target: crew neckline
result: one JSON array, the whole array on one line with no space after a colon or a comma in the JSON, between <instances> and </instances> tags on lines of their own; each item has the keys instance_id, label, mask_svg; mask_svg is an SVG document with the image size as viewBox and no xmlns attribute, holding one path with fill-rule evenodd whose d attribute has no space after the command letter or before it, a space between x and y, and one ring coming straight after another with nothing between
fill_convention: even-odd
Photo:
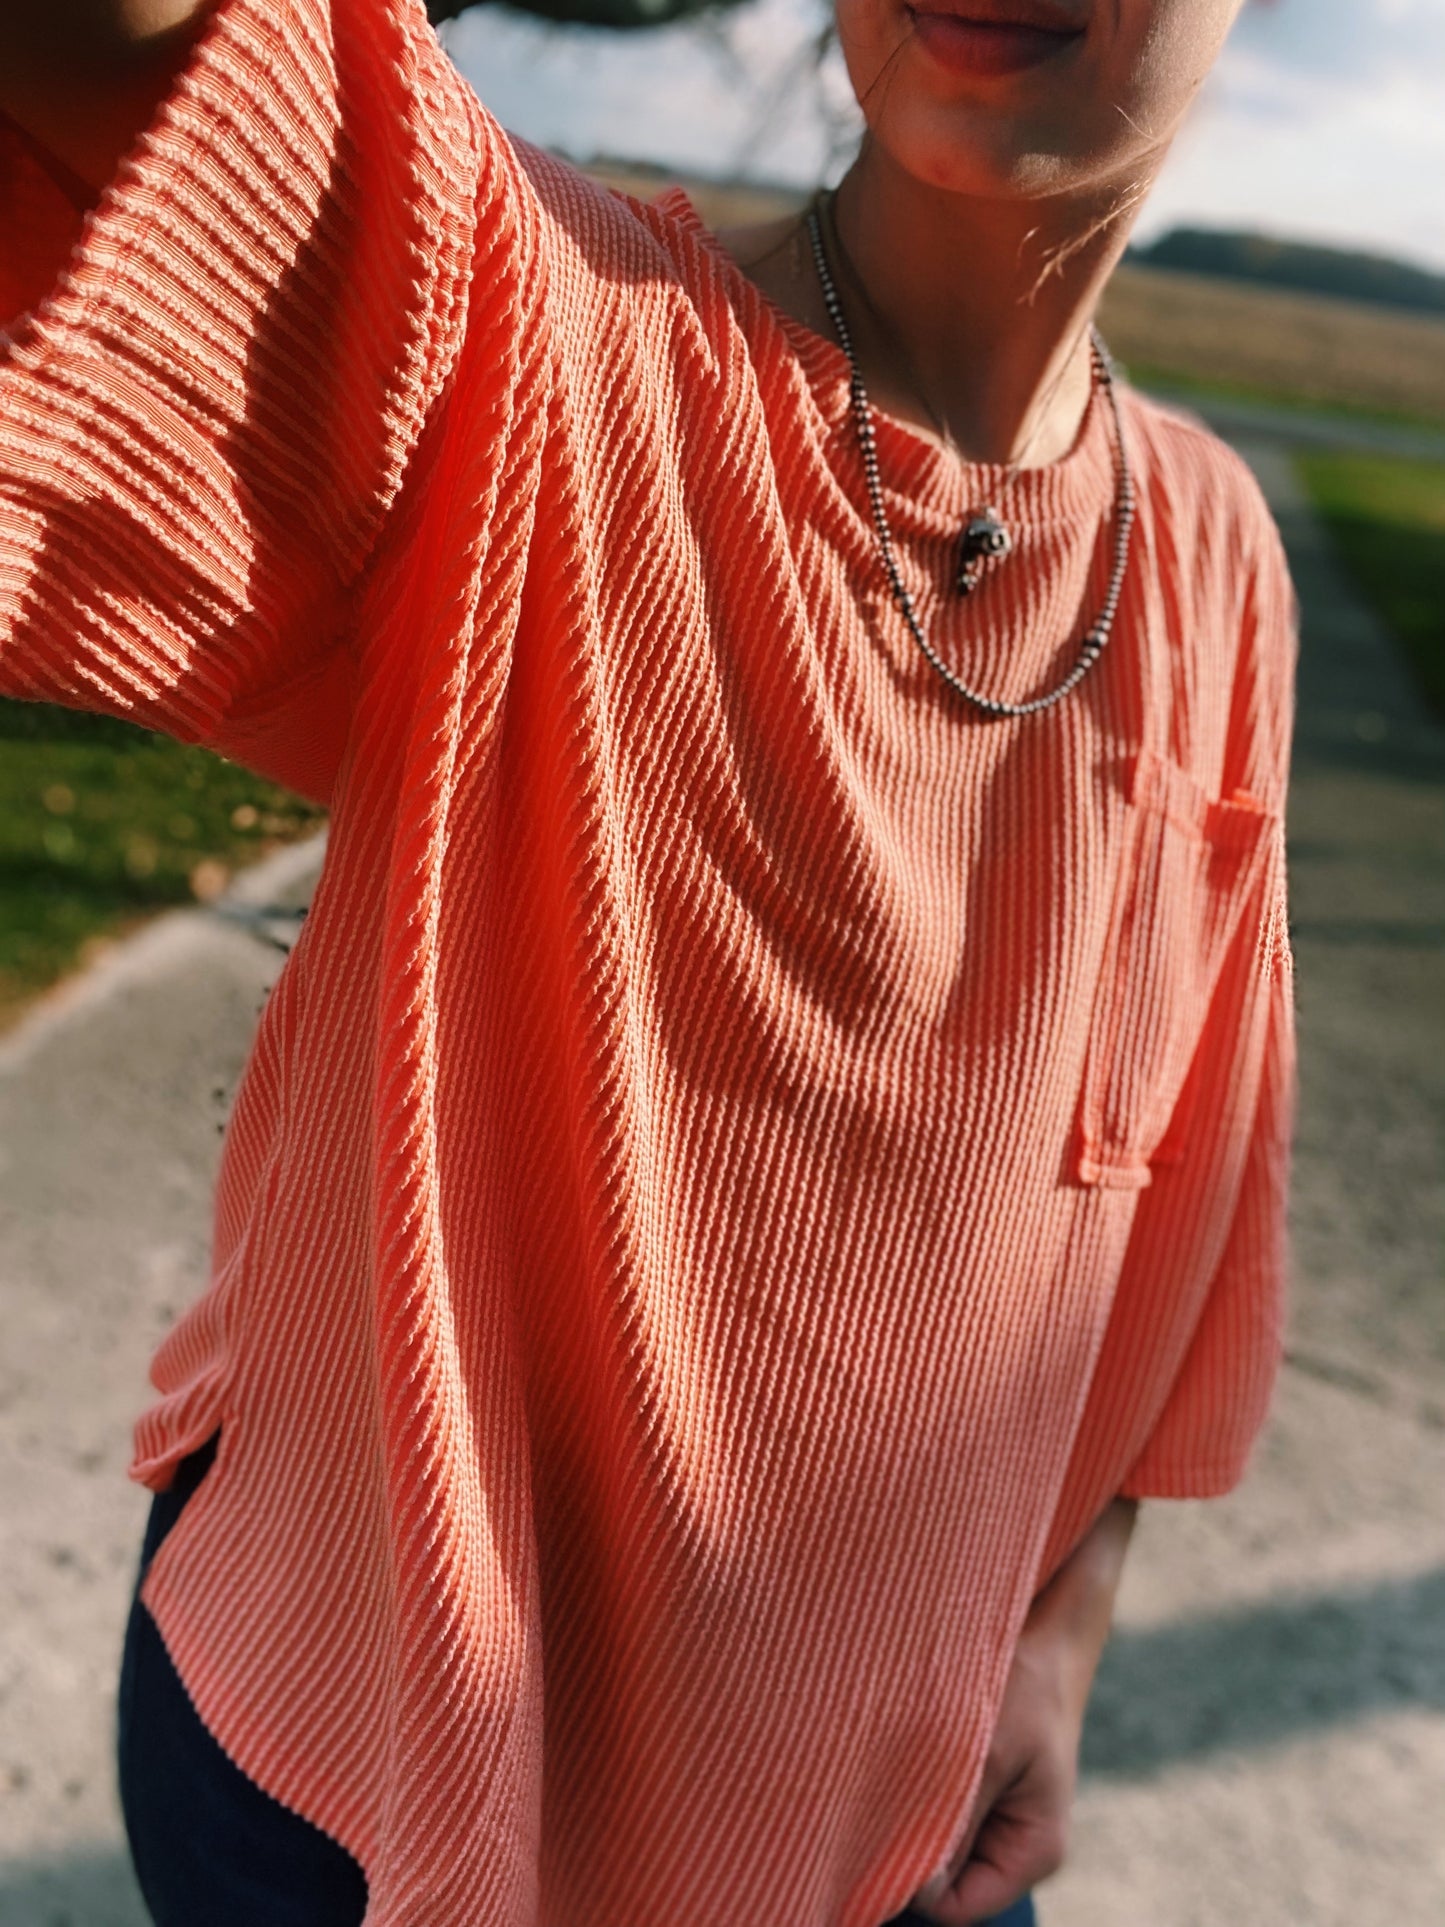
<instances>
[{"instance_id":1,"label":"crew neckline","mask_svg":"<svg viewBox=\"0 0 1445 1927\"><path fill-rule=\"evenodd\" d=\"M1037 526L1110 512L1117 489L1116 450L1108 405L1096 380L1071 446L1053 462L1012 471L1005 463L959 460L914 426L870 403L890 517L925 533L940 519L951 521L989 504L1012 522ZM851 366L840 344L800 321L751 280L702 217L685 188L667 189L654 203L687 227L719 268L736 311L757 313L797 366L824 422L848 436L852 461L857 459L850 395Z\"/></svg>"}]
</instances>

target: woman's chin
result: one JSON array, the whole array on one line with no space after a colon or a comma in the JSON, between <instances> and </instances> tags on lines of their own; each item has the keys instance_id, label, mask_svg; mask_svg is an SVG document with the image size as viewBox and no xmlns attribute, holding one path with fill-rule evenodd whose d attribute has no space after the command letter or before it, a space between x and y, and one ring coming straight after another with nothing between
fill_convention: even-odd
<instances>
[{"instance_id":1,"label":"woman's chin","mask_svg":"<svg viewBox=\"0 0 1445 1927\"><path fill-rule=\"evenodd\" d=\"M891 14L888 28L852 51L848 70L873 136L911 176L937 189L977 198L1010 200L1067 193L1117 169L1128 141L1127 127L1103 91L1084 36L1021 36L1017 47L1004 40L991 54L973 49L966 29L939 14L900 31Z\"/></svg>"},{"instance_id":2,"label":"woman's chin","mask_svg":"<svg viewBox=\"0 0 1445 1927\"><path fill-rule=\"evenodd\" d=\"M973 199L1011 201L1063 193L1080 184L1080 173L1065 156L1045 150L1029 129L1000 116L954 106L919 108L905 118L893 115L874 128L874 137L886 148L894 164L924 187Z\"/></svg>"}]
</instances>

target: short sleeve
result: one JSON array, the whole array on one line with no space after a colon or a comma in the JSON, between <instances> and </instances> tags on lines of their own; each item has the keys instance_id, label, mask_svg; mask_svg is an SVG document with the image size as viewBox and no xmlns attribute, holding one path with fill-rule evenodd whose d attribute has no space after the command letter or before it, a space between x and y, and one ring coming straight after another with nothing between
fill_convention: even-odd
<instances>
[{"instance_id":1,"label":"short sleeve","mask_svg":"<svg viewBox=\"0 0 1445 1927\"><path fill-rule=\"evenodd\" d=\"M479 222L494 217L498 169L493 125L445 57L419 0L219 0L161 106L84 222L59 282L0 336L0 694L107 712L230 753L320 796L343 734L335 714L348 680L332 668L346 634L347 612L463 335ZM293 692L285 728L260 729L257 717ZM22 215L0 204L0 235Z\"/></svg>"},{"instance_id":2,"label":"short sleeve","mask_svg":"<svg viewBox=\"0 0 1445 1927\"><path fill-rule=\"evenodd\" d=\"M1146 1441L1118 1489L1132 1499L1216 1497L1238 1485L1267 1416L1283 1349L1289 1278L1288 1195L1296 1095L1293 975L1281 895L1269 923L1267 1012L1257 1096L1238 1188L1223 1245L1184 1355Z\"/></svg>"},{"instance_id":3,"label":"short sleeve","mask_svg":"<svg viewBox=\"0 0 1445 1927\"><path fill-rule=\"evenodd\" d=\"M1288 1197L1297 1090L1293 960L1289 937L1285 822L1299 643L1299 604L1278 530L1252 477L1238 463L1239 571L1243 586L1226 779L1263 799L1274 821L1255 893L1220 977L1183 1093L1134 1223L1108 1340L1109 1376L1116 1385L1137 1371L1155 1393L1125 1407L1121 1496L1199 1498L1220 1495L1239 1483L1266 1418L1281 1359L1289 1285ZM1178 1281L1186 1276L1196 1282L1182 1299Z\"/></svg>"},{"instance_id":4,"label":"short sleeve","mask_svg":"<svg viewBox=\"0 0 1445 1927\"><path fill-rule=\"evenodd\" d=\"M1289 936L1285 817L1298 655L1298 605L1281 542L1259 492L1230 456L1232 492L1247 528L1231 549L1232 578L1239 581L1238 626L1221 789L1249 789L1269 817L1260 864L1229 941L1170 1122L1150 1161L1149 1182L1134 1192L1125 1244L1037 1578L1041 1586L1112 1498L1205 1498L1225 1493L1241 1481L1268 1414L1281 1360L1289 1290L1288 1198L1296 1099L1294 972Z\"/></svg>"}]
</instances>

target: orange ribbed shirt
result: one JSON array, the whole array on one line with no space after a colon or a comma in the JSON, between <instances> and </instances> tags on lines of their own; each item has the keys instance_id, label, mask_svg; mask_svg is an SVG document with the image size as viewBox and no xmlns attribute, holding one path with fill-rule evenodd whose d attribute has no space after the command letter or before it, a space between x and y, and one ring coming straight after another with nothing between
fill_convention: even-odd
<instances>
[{"instance_id":1,"label":"orange ribbed shirt","mask_svg":"<svg viewBox=\"0 0 1445 1927\"><path fill-rule=\"evenodd\" d=\"M223 1144L210 1287L159 1348L132 1471L154 1489L220 1423L221 1455L153 1565L143 1594L207 1725L246 1773L352 1850L369 1879L371 1927L874 1927L940 1866L969 1813L1016 1635L1031 1598L1113 1496L1214 1494L1237 1482L1265 1412L1279 1352L1293 1052L1282 828L1295 648L1291 591L1276 532L1243 464L1198 427L1124 391L1140 516L1114 639L1067 702L1025 720L985 721L947 690L904 629L879 565L839 349L782 316L739 274L680 195L644 207L503 134L448 65L416 0L222 0L171 93L95 211L51 296L14 322L0 362L0 690L120 715L218 749L330 806L331 838L309 917L265 1008ZM957 465L904 425L879 419L879 454L902 565L934 643L984 689L1016 700L1059 678L1109 577L1114 449L1097 398L1067 456L1035 471ZM1017 549L967 601L948 590L956 531L982 500L998 504Z\"/></svg>"}]
</instances>

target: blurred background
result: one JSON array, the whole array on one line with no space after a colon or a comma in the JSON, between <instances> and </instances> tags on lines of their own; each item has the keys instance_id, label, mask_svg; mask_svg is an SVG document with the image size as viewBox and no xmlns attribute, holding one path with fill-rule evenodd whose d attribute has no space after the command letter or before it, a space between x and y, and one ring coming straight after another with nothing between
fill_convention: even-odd
<instances>
[{"instance_id":1,"label":"blurred background","mask_svg":"<svg viewBox=\"0 0 1445 1927\"><path fill-rule=\"evenodd\" d=\"M1135 383L1200 414L1251 461L1281 525L1302 602L1303 636L1289 839L1303 1077L1294 1207L1295 1287L1289 1350L1275 1414L1245 1485L1222 1502L1146 1507L1091 1714L1072 1859L1041 1897L1046 1927L1445 1927L1445 799L1445 0L1251 0L1151 199L1100 317L1106 338ZM142 1927L121 1839L110 1756L116 1659L146 1501L122 1476L150 1350L205 1279L215 1150L260 1007L298 927L325 848L323 813L224 760L107 719L0 700L0 1278L7 1328L0 1378L0 1927ZM644 198L680 181L714 223L782 212L846 167L858 125L818 0L538 0L533 8L433 6L448 52L505 126Z\"/></svg>"}]
</instances>

